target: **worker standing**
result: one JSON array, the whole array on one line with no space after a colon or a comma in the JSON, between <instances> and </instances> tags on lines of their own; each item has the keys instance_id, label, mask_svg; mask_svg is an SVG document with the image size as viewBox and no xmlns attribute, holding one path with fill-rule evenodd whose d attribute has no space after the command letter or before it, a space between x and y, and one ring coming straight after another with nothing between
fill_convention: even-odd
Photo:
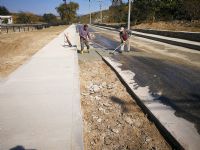
<instances>
[{"instance_id":1,"label":"worker standing","mask_svg":"<svg viewBox=\"0 0 200 150\"><path fill-rule=\"evenodd\" d=\"M125 51L129 52L130 50L130 44L129 39L131 35L131 31L129 30L127 30L123 27L121 27L120 30L119 37L120 35L121 45L122 43L120 51L118 52L123 53L121 52ZM125 49L126 47L126 51Z\"/></svg>"}]
</instances>

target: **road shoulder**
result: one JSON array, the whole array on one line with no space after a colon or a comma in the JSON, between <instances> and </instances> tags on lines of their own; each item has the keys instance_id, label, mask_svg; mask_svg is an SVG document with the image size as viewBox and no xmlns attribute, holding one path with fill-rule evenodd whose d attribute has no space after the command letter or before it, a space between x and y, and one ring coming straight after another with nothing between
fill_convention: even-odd
<instances>
[{"instance_id":1,"label":"road shoulder","mask_svg":"<svg viewBox=\"0 0 200 150\"><path fill-rule=\"evenodd\" d=\"M158 125L162 128L163 126L163 134L168 134L166 138L168 138L168 142L169 142L174 145L175 148L179 148L184 147L184 149L191 150L196 150L200 147L199 140L200 142L200 137L196 129L193 124L186 120L175 116L174 111L172 108L163 104L158 101L156 101L155 97L152 97L152 96L148 88L149 87L138 87L138 86L134 80L133 80L135 75L134 73L128 70L122 70L120 67L122 64L118 61L115 60L110 57L105 57L98 51L99 53L103 58L105 62L111 66L111 67L118 75L123 81L123 82L134 95L140 104L146 111L150 116L156 120Z\"/></svg>"}]
</instances>

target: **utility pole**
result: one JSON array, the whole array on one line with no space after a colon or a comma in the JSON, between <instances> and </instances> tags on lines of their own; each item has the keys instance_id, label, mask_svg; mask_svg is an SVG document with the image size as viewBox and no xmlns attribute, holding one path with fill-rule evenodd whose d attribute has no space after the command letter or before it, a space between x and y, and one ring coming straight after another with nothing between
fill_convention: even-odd
<instances>
[{"instance_id":1,"label":"utility pole","mask_svg":"<svg viewBox=\"0 0 200 150\"><path fill-rule=\"evenodd\" d=\"M103 22L103 18L102 9L102 0L98 0L100 7L100 14L101 24Z\"/></svg>"},{"instance_id":2,"label":"utility pole","mask_svg":"<svg viewBox=\"0 0 200 150\"><path fill-rule=\"evenodd\" d=\"M92 21L91 20L92 19L91 16L91 0L89 0L89 6L90 16L90 26Z\"/></svg>"},{"instance_id":3,"label":"utility pole","mask_svg":"<svg viewBox=\"0 0 200 150\"><path fill-rule=\"evenodd\" d=\"M132 0L129 0L129 4L128 17L128 30L130 30L130 23L131 11L131 4Z\"/></svg>"},{"instance_id":4,"label":"utility pole","mask_svg":"<svg viewBox=\"0 0 200 150\"><path fill-rule=\"evenodd\" d=\"M128 17L128 30L130 30L130 24L131 10L131 2L134 0L129 0L129 4ZM130 42L128 45L128 49L130 50Z\"/></svg>"}]
</instances>

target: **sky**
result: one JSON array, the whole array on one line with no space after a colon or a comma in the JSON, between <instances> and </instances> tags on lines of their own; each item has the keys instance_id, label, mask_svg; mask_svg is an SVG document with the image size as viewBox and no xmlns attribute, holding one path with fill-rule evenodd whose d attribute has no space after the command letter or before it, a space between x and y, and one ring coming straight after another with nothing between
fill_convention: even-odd
<instances>
[{"instance_id":1,"label":"sky","mask_svg":"<svg viewBox=\"0 0 200 150\"><path fill-rule=\"evenodd\" d=\"M21 11L30 12L40 15L42 15L45 13L52 13L56 15L58 15L55 9L59 4L63 3L63 0L0 0L0 6L4 6L11 12L17 12ZM78 13L79 15L88 14L90 9L89 8L89 0L71 0L71 1L79 3L80 9L79 7ZM99 10L99 4L98 0L90 0L91 2L91 11L94 12ZM102 9L108 9L111 4L111 0L102 0ZM67 2L70 2L70 0L67 0ZM123 0L126 1L128 0Z\"/></svg>"}]
</instances>

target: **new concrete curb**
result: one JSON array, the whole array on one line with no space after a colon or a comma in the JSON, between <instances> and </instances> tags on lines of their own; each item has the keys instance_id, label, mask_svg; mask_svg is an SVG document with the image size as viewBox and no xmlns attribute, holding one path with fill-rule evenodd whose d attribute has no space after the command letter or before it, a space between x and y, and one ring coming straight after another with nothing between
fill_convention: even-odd
<instances>
[{"instance_id":1,"label":"new concrete curb","mask_svg":"<svg viewBox=\"0 0 200 150\"><path fill-rule=\"evenodd\" d=\"M169 37L181 39L192 41L200 42L200 32L193 32L179 31L175 31L163 30L147 29L134 29L132 30L137 31L139 32L152 34L164 36Z\"/></svg>"},{"instance_id":2,"label":"new concrete curb","mask_svg":"<svg viewBox=\"0 0 200 150\"><path fill-rule=\"evenodd\" d=\"M154 122L159 131L168 143L171 145L172 149L179 150L184 150L183 146L181 145L163 125L159 120L159 119L155 117L153 113L148 109L139 97L138 97L127 83L125 80L119 73L112 64L109 63L103 55L102 57L102 54L96 50L97 53L101 56L103 61L114 71L122 83L126 88L130 95L135 99L137 103L141 108L145 114L147 114L150 121Z\"/></svg>"}]
</instances>

